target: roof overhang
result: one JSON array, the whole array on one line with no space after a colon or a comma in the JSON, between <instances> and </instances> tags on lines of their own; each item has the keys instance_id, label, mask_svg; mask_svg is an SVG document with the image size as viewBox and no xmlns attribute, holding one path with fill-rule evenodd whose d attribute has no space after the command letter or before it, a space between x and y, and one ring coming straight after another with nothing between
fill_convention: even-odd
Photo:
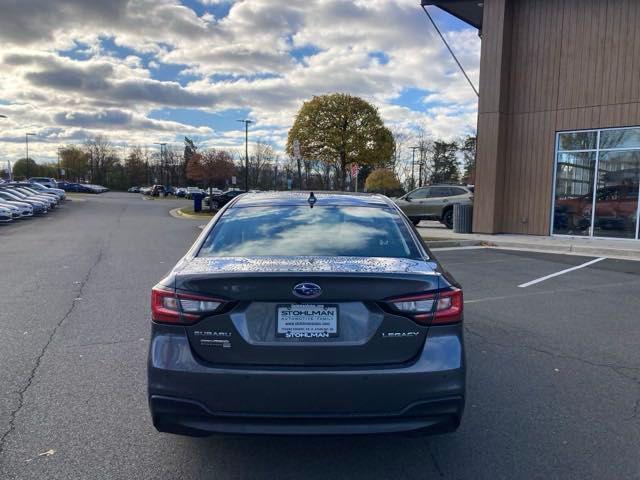
<instances>
[{"instance_id":1,"label":"roof overhang","mask_svg":"<svg viewBox=\"0 0 640 480\"><path fill-rule=\"evenodd\" d=\"M483 1L477 0L422 0L422 6L434 5L456 17L480 30L482 29L483 11Z\"/></svg>"}]
</instances>

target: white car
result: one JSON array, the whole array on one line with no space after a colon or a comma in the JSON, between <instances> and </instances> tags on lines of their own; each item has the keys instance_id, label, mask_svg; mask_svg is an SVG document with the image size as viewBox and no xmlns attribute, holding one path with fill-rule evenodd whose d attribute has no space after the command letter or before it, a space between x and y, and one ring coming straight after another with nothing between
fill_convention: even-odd
<instances>
[{"instance_id":1,"label":"white car","mask_svg":"<svg viewBox=\"0 0 640 480\"><path fill-rule=\"evenodd\" d=\"M54 188L48 187L43 184L36 182L32 182L28 185L32 189L37 191L41 193L50 193L54 194L61 200L66 199L66 195L64 189Z\"/></svg>"},{"instance_id":2,"label":"white car","mask_svg":"<svg viewBox=\"0 0 640 480\"><path fill-rule=\"evenodd\" d=\"M203 194L204 192L203 190L198 187L187 187L185 197L186 198L191 199L193 194Z\"/></svg>"},{"instance_id":3,"label":"white car","mask_svg":"<svg viewBox=\"0 0 640 480\"><path fill-rule=\"evenodd\" d=\"M0 223L8 223L12 221L13 221L13 217L12 212L9 208L1 206L0 207Z\"/></svg>"},{"instance_id":4,"label":"white car","mask_svg":"<svg viewBox=\"0 0 640 480\"><path fill-rule=\"evenodd\" d=\"M0 202L0 207L8 209L11 213L12 220L13 219L17 219L23 217L22 212L20 208L16 206L2 202Z\"/></svg>"},{"instance_id":5,"label":"white car","mask_svg":"<svg viewBox=\"0 0 640 480\"><path fill-rule=\"evenodd\" d=\"M52 188L57 188L57 182L54 178L46 177L32 177L27 180L31 183L38 183L46 186Z\"/></svg>"}]
</instances>

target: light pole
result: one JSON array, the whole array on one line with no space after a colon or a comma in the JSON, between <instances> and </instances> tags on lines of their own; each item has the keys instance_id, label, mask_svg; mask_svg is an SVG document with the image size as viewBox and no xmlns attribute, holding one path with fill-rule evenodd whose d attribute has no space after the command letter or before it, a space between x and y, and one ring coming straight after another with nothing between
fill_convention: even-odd
<instances>
[{"instance_id":1,"label":"light pole","mask_svg":"<svg viewBox=\"0 0 640 480\"><path fill-rule=\"evenodd\" d=\"M166 145L166 143L155 142L154 144L160 146L160 180L163 185L164 185L164 159L163 150Z\"/></svg>"},{"instance_id":2,"label":"light pole","mask_svg":"<svg viewBox=\"0 0 640 480\"><path fill-rule=\"evenodd\" d=\"M12 175L10 162L8 160L9 174L9 180L11 181L13 180ZM0 118L2 118L7 119L8 117L6 115L2 114L0 114Z\"/></svg>"},{"instance_id":3,"label":"light pole","mask_svg":"<svg viewBox=\"0 0 640 480\"><path fill-rule=\"evenodd\" d=\"M27 133L25 134L26 152L26 176L28 180L30 172L29 159L29 148L28 144L29 144L28 140L29 136L34 136L37 134L33 133Z\"/></svg>"},{"instance_id":4,"label":"light pole","mask_svg":"<svg viewBox=\"0 0 640 480\"><path fill-rule=\"evenodd\" d=\"M248 127L250 123L253 123L253 121L246 119L242 120L236 120L239 122L243 122L245 125L245 191L249 192L248 160Z\"/></svg>"}]
</instances>

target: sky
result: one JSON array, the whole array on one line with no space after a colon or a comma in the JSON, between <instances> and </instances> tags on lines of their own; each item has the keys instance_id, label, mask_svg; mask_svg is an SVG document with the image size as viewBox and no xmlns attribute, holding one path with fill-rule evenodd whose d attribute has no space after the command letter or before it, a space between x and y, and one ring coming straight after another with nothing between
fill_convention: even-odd
<instances>
[{"instance_id":1,"label":"sky","mask_svg":"<svg viewBox=\"0 0 640 480\"><path fill-rule=\"evenodd\" d=\"M40 162L53 161L60 146L83 143L86 139L103 134L117 147L150 146L163 141L180 149L185 135L195 139L201 146L235 149L244 145L244 126L236 120L251 118L250 142L261 140L281 152L298 108L314 95L337 92L358 95L375 105L389 128L400 131L422 129L433 138L453 139L475 131L477 99L419 6L419 0L145 0L0 0L0 114L8 116L0 119L0 160L14 160L25 156L25 134L29 132L29 156ZM476 86L478 82L480 39L473 28L434 7L428 7Z\"/></svg>"}]
</instances>

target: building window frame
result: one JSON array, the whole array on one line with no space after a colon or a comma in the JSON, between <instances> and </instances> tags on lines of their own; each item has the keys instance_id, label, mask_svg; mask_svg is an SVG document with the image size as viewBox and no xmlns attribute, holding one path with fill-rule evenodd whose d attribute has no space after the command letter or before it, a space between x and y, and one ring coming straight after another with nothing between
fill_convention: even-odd
<instances>
[{"instance_id":1,"label":"building window frame","mask_svg":"<svg viewBox=\"0 0 640 480\"><path fill-rule=\"evenodd\" d=\"M613 240L629 241L629 238L606 237L594 235L595 229L597 186L599 171L599 165L600 153L613 152L640 151L640 145L633 147L611 148L600 148L601 133L607 131L620 130L640 130L640 126L635 126L596 128L556 131L553 165L553 178L549 233L550 236L570 238L589 238ZM556 202L557 176L558 156L563 153L595 153L595 159L592 190L592 199L591 222L588 236L580 236L569 234L554 233L554 226ZM564 150L560 149L560 136L575 133L596 133L596 141L595 148L590 149ZM635 238L630 240L640 241L640 183L639 181L638 202L636 210L636 225Z\"/></svg>"}]
</instances>

